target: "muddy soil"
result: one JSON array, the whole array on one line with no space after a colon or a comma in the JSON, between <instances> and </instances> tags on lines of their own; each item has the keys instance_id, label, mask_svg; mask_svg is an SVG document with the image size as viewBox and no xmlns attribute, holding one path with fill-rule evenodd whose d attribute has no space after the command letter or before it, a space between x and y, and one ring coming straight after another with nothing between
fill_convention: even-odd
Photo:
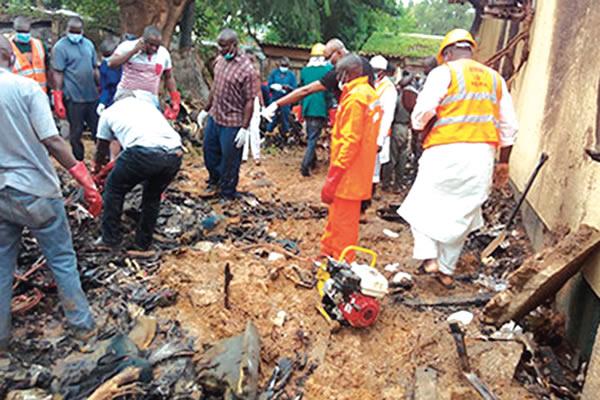
<instances>
[{"instance_id":1,"label":"muddy soil","mask_svg":"<svg viewBox=\"0 0 600 400\"><path fill-rule=\"evenodd\" d=\"M200 243L178 254L167 256L159 273L166 285L180 292L176 305L159 310L159 316L176 319L197 339L196 348L201 350L205 345L242 332L248 319L254 320L262 337L261 383L267 382L278 357L305 358L317 367L305 383L305 399L317 400L372 399L399 399L410 398L414 389L414 371L419 366L430 366L437 370L440 399L477 399L477 395L460 375L455 346L445 319L454 309L416 309L400 304L390 296L383 300L382 312L375 325L367 329L344 328L335 333L314 307L319 303L318 291L297 286L293 265L304 271L313 270L312 258L318 255L319 241L326 220L288 220L271 221L268 232L274 237L295 241L301 251L298 257L268 261L266 252L259 249L247 250L243 245ZM447 290L429 276L415 275L417 265L411 259L412 238L407 226L378 218L375 212L377 208L402 201L403 195L379 194L361 224L360 245L377 251L379 270L389 263L400 263L400 270L413 274L416 286L402 295L422 299L432 299L444 296L473 295L486 290L467 279L457 282L455 289ZM305 179L298 173L302 153L300 149L265 155L259 167L251 160L242 166L240 190L250 192L265 201L307 202L319 206L320 191L327 168L323 161L314 175ZM188 156L182 173L187 179L178 184L180 189L195 195L202 190L207 175L199 157ZM483 375L491 389L502 399L530 399L535 398L514 380L497 377L493 373ZM481 268L475 251L466 251L459 266L458 275L470 276ZM234 277L230 285L229 310L224 307L223 280L225 264L229 264ZM467 334L467 345L477 342L478 326L477 320ZM277 326L273 320L281 310L287 315L283 326ZM399 238L391 239L382 232L386 228L399 234ZM223 210L227 205L214 202L214 208ZM290 395L298 377L297 372L290 386ZM471 307L477 318L481 310ZM529 249L521 249L520 254L528 253Z\"/></svg>"}]
</instances>

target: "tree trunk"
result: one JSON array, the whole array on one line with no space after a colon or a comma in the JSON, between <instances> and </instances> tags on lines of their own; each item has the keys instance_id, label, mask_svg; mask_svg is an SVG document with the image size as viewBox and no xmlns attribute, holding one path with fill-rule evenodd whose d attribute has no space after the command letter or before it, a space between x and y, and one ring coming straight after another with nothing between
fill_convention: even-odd
<instances>
[{"instance_id":1,"label":"tree trunk","mask_svg":"<svg viewBox=\"0 0 600 400\"><path fill-rule=\"evenodd\" d=\"M472 25L470 29L471 34L476 35L478 32L480 28L482 21L482 16L484 8L484 5L483 5L481 0L469 0L475 11L475 16Z\"/></svg>"},{"instance_id":2,"label":"tree trunk","mask_svg":"<svg viewBox=\"0 0 600 400\"><path fill-rule=\"evenodd\" d=\"M161 30L165 47L169 47L175 28L179 21L186 7L190 0L118 0L120 11L121 28L123 33L131 33L140 36L143 32L144 28L149 25L154 25Z\"/></svg>"},{"instance_id":3,"label":"tree trunk","mask_svg":"<svg viewBox=\"0 0 600 400\"><path fill-rule=\"evenodd\" d=\"M189 1L188 4L184 10L183 15L180 22L180 38L179 49L182 50L191 48L193 45L192 34L194 26L195 20L195 1Z\"/></svg>"},{"instance_id":4,"label":"tree trunk","mask_svg":"<svg viewBox=\"0 0 600 400\"><path fill-rule=\"evenodd\" d=\"M178 87L182 88L185 96L198 100L204 105L208 99L210 89L204 76L203 70L206 68L203 62L195 48L187 48L172 53L172 58L174 67L173 71Z\"/></svg>"}]
</instances>

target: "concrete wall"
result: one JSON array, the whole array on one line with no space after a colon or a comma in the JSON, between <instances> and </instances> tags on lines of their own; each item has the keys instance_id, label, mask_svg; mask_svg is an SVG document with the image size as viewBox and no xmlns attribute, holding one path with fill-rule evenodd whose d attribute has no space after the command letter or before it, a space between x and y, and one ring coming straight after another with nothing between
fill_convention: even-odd
<instances>
[{"instance_id":1,"label":"concrete wall","mask_svg":"<svg viewBox=\"0 0 600 400\"><path fill-rule=\"evenodd\" d=\"M515 82L512 91L520 122L520 133L511 158L511 178L517 189L522 190L542 150L551 156L528 197L530 205L547 229L553 232L564 228L575 229L583 223L600 228L600 164L591 161L584 153L584 149L592 143L596 127L597 112L598 82L600 75L600 57L595 56L600 29L600 9L594 0L545 0L538 2L531 32L529 61ZM485 20L479 38L486 48L500 40L502 24L506 30L508 25L496 20ZM585 275L595 292L600 296L600 253L589 259Z\"/></svg>"},{"instance_id":2,"label":"concrete wall","mask_svg":"<svg viewBox=\"0 0 600 400\"><path fill-rule=\"evenodd\" d=\"M539 176L528 197L528 203L523 212L528 229L536 247L542 247L549 234L567 229L575 230L583 223L600 229L600 163L593 162L584 154L584 149L593 143L599 112L597 103L600 74L600 59L597 55L598 39L600 35L600 8L595 0L537 0L534 21L531 30L529 60L512 85L511 91L517 108L520 125L520 133L511 157L511 180L517 191L522 191L542 151L547 152L550 158ZM573 279L557 298L560 309L567 313L569 337L587 354L585 343L590 342L598 322L600 289L600 251L587 260L583 274ZM484 21L479 36L481 46L478 59L485 60L494 52L489 50L505 40L509 24L489 19Z\"/></svg>"}]
</instances>

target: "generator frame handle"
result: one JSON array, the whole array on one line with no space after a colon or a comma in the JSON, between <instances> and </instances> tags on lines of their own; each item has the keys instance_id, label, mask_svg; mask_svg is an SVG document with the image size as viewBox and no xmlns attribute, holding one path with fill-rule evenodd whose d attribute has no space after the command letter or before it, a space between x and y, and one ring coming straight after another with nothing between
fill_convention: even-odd
<instances>
[{"instance_id":1,"label":"generator frame handle","mask_svg":"<svg viewBox=\"0 0 600 400\"><path fill-rule=\"evenodd\" d=\"M340 262L346 259L345 258L345 257L349 251L353 251L371 256L371 261L369 265L373 268L375 268L377 258L377 254L372 250L358 246L353 245L345 248L340 255L339 260Z\"/></svg>"}]
</instances>

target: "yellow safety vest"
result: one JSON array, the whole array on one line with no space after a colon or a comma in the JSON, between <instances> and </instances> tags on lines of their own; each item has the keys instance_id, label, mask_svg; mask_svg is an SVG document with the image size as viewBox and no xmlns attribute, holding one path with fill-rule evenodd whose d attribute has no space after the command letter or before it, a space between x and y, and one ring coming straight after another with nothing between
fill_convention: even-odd
<instances>
[{"instance_id":1,"label":"yellow safety vest","mask_svg":"<svg viewBox=\"0 0 600 400\"><path fill-rule=\"evenodd\" d=\"M32 57L31 64L25 54L21 52L12 39L10 42L16 57L17 58L13 67L13 72L22 76L35 80L46 93L47 89L47 82L45 60L45 53L43 45L39 39L31 38L31 49Z\"/></svg>"},{"instance_id":2,"label":"yellow safety vest","mask_svg":"<svg viewBox=\"0 0 600 400\"><path fill-rule=\"evenodd\" d=\"M423 143L423 148L450 143L489 143L497 146L499 142L498 122L499 118L499 106L502 95L501 77L497 72L473 60L465 59L452 62L446 64L451 72L451 83L447 93L437 108L437 120Z\"/></svg>"}]
</instances>

